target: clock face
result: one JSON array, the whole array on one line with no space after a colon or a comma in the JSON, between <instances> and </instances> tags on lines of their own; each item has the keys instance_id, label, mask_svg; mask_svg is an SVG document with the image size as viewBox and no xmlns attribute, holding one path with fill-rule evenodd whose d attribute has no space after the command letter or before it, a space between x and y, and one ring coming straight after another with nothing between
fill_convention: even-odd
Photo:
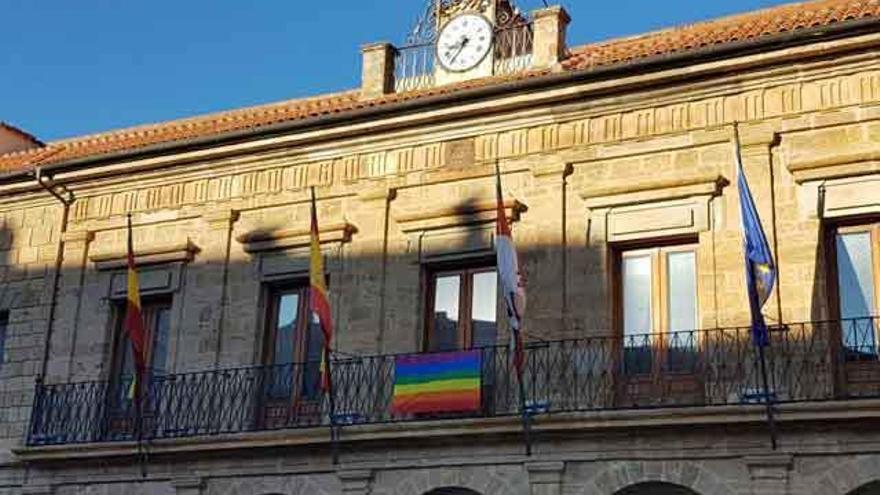
<instances>
[{"instance_id":1,"label":"clock face","mask_svg":"<svg viewBox=\"0 0 880 495\"><path fill-rule=\"evenodd\" d=\"M483 16L475 14L462 14L449 21L442 30L438 38L436 50L439 62L447 71L456 72L462 72L472 69L481 63L491 49L493 40L493 31L491 23Z\"/></svg>"}]
</instances>

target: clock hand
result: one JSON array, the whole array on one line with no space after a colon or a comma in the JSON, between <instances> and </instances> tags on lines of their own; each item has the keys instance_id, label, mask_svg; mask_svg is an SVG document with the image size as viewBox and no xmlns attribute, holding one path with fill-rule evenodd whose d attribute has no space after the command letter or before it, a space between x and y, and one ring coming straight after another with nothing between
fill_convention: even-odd
<instances>
[{"instance_id":1,"label":"clock hand","mask_svg":"<svg viewBox=\"0 0 880 495\"><path fill-rule=\"evenodd\" d=\"M454 62L463 50L464 48L467 44L469 40L469 38L465 37L463 37L459 44L458 49L455 54L451 57L450 62Z\"/></svg>"}]
</instances>

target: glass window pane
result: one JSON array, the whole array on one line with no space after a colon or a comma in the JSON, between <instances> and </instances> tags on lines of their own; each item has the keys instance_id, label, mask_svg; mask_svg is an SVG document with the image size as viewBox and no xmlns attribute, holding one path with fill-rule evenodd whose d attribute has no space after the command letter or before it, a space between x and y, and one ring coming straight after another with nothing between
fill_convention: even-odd
<instances>
[{"instance_id":1,"label":"glass window pane","mask_svg":"<svg viewBox=\"0 0 880 495\"><path fill-rule=\"evenodd\" d=\"M678 331L688 331L697 329L697 298L696 259L695 252L691 251L671 252L667 254L668 306L668 330L673 332Z\"/></svg>"},{"instance_id":2,"label":"glass window pane","mask_svg":"<svg viewBox=\"0 0 880 495\"><path fill-rule=\"evenodd\" d=\"M457 275L436 277L434 287L434 317L433 334L429 336L429 351L442 351L458 349L460 340L459 335L460 328L459 321L459 307L461 283L461 278Z\"/></svg>"},{"instance_id":3,"label":"glass window pane","mask_svg":"<svg viewBox=\"0 0 880 495\"><path fill-rule=\"evenodd\" d=\"M623 258L622 274L623 282L623 305L624 335L627 339L627 344L638 345L644 345L632 339L631 336L650 333L652 329L652 309L651 305L652 293L652 260L650 255L632 256Z\"/></svg>"},{"instance_id":4,"label":"glass window pane","mask_svg":"<svg viewBox=\"0 0 880 495\"><path fill-rule=\"evenodd\" d=\"M153 334L153 343L151 363L153 373L157 375L163 375L167 372L168 344L170 321L170 308L164 307L157 310L155 322L155 326L152 330Z\"/></svg>"},{"instance_id":5,"label":"glass window pane","mask_svg":"<svg viewBox=\"0 0 880 495\"><path fill-rule=\"evenodd\" d=\"M298 315L300 295L297 292L292 294L283 294L278 298L276 320L276 329L274 347L274 364L289 364L295 362L294 347L294 341Z\"/></svg>"},{"instance_id":6,"label":"glass window pane","mask_svg":"<svg viewBox=\"0 0 880 495\"><path fill-rule=\"evenodd\" d=\"M497 306L498 302L497 291L497 274L495 270L488 272L482 272L473 274L472 318L473 347L493 346L496 342L497 328Z\"/></svg>"},{"instance_id":7,"label":"glass window pane","mask_svg":"<svg viewBox=\"0 0 880 495\"><path fill-rule=\"evenodd\" d=\"M874 278L871 248L871 235L867 232L838 235L836 244L840 309L841 317L845 319L866 317L875 315L874 297L875 297L873 282ZM858 331L858 328L871 328L871 325L844 325L844 344L848 347L873 353L874 341L873 331Z\"/></svg>"}]
</instances>

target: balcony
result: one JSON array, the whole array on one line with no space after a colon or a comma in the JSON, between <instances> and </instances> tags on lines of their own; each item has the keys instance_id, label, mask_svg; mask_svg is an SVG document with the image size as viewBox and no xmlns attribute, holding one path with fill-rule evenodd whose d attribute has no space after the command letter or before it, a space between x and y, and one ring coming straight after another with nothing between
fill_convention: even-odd
<instances>
[{"instance_id":1,"label":"balcony","mask_svg":"<svg viewBox=\"0 0 880 495\"><path fill-rule=\"evenodd\" d=\"M140 437L152 440L326 426L342 426L444 420L449 421L518 416L522 405L507 346L481 348L481 408L476 412L406 415L392 410L396 355L386 355L333 360L334 410L331 417L328 397L317 389L317 363L230 369L152 377L143 407ZM749 328L729 328L612 338L600 337L527 344L524 376L526 412L537 418L567 413L663 408L697 408L761 404L765 397ZM880 357L877 345L878 317L849 320L790 324L773 327L766 358L771 398L780 404L880 397ZM37 385L27 444L32 447L71 444L133 441L137 436L135 404L127 398L128 379L118 381Z\"/></svg>"}]
</instances>

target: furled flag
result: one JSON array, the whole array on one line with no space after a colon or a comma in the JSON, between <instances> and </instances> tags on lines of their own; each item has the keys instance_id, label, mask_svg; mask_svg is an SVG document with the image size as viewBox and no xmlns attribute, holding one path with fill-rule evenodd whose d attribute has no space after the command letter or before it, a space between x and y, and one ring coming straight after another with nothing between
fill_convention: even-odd
<instances>
[{"instance_id":1,"label":"furled flag","mask_svg":"<svg viewBox=\"0 0 880 495\"><path fill-rule=\"evenodd\" d=\"M329 355L333 332L331 310L325 280L323 261L320 245L315 194L312 187L311 206L311 238L310 261L310 310L317 318L323 333L323 350L320 368L321 376L321 388L328 392L331 387L329 369Z\"/></svg>"},{"instance_id":2,"label":"furled flag","mask_svg":"<svg viewBox=\"0 0 880 495\"><path fill-rule=\"evenodd\" d=\"M737 170L737 177L744 241L744 246L746 270L746 280L751 312L753 340L756 346L763 347L769 345L769 337L768 330L761 311L763 306L772 292L776 278L776 270L768 243L753 199L743 169L739 138L738 128L734 127L734 154Z\"/></svg>"},{"instance_id":3,"label":"furled flag","mask_svg":"<svg viewBox=\"0 0 880 495\"><path fill-rule=\"evenodd\" d=\"M129 391L129 398L140 398L142 383L146 376L146 334L143 323L139 290L139 281L135 263L131 218L129 214L127 225L128 234L127 245L127 302L124 326L130 342L135 366L135 376Z\"/></svg>"},{"instance_id":4,"label":"furled flag","mask_svg":"<svg viewBox=\"0 0 880 495\"><path fill-rule=\"evenodd\" d=\"M525 291L519 267L518 260L505 210L502 193L500 173L496 165L496 184L497 212L495 245L496 253L496 264L502 293L507 311L511 333L510 344L515 366L518 373L522 374L524 361L522 336L521 331L522 318L525 304Z\"/></svg>"}]
</instances>

